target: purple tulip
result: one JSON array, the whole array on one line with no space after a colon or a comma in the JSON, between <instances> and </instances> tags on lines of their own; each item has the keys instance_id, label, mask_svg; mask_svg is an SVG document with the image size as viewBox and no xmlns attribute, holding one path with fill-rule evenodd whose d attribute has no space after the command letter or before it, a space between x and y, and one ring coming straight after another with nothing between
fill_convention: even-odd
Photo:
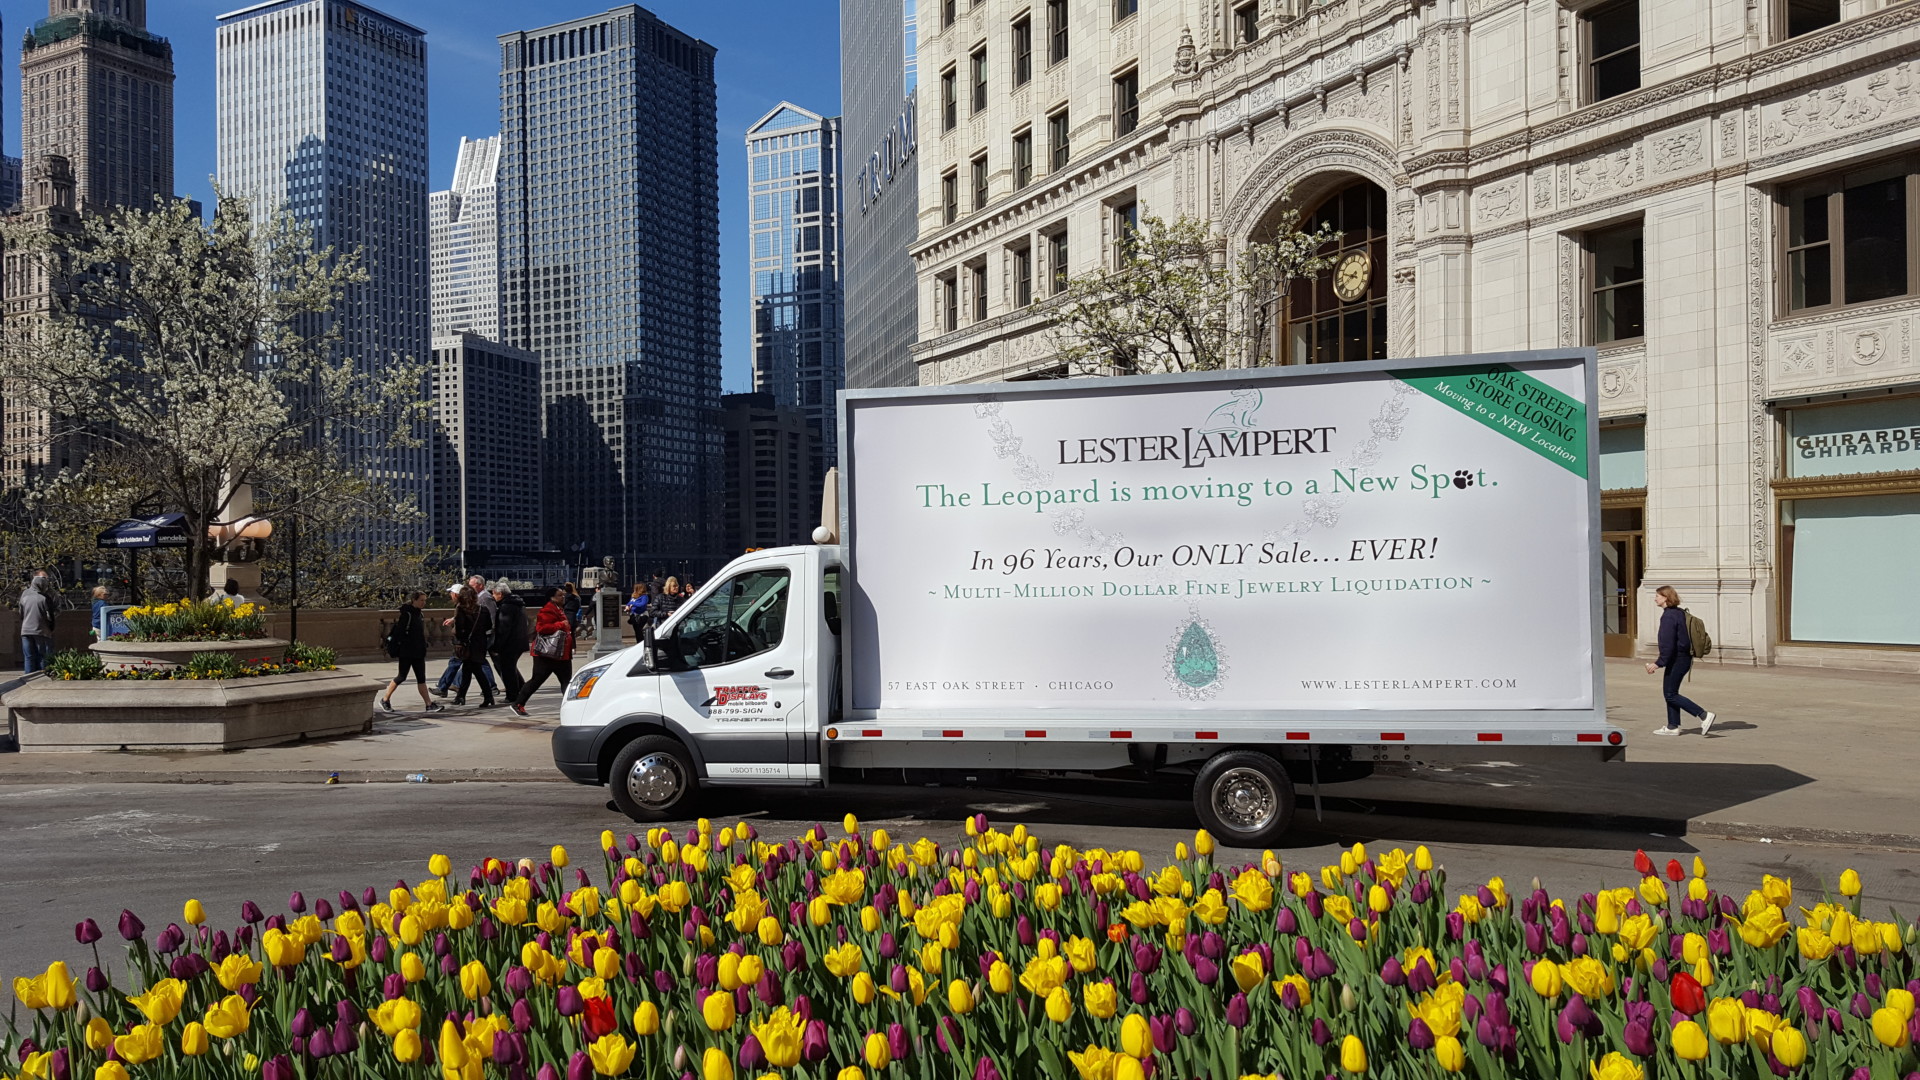
<instances>
[{"instance_id":1,"label":"purple tulip","mask_svg":"<svg viewBox=\"0 0 1920 1080\"><path fill-rule=\"evenodd\" d=\"M1546 950L1546 930L1535 923L1527 923L1524 928L1524 940L1527 951L1534 956L1539 956L1544 954Z\"/></svg>"},{"instance_id":2,"label":"purple tulip","mask_svg":"<svg viewBox=\"0 0 1920 1080\"><path fill-rule=\"evenodd\" d=\"M1336 970L1334 963L1329 955L1323 950L1317 948L1312 950L1305 969L1305 973L1309 979L1318 979L1332 976Z\"/></svg>"},{"instance_id":3,"label":"purple tulip","mask_svg":"<svg viewBox=\"0 0 1920 1080\"><path fill-rule=\"evenodd\" d=\"M1586 934L1575 934L1572 946L1572 951L1575 956L1584 956L1588 954L1589 950L1589 944Z\"/></svg>"},{"instance_id":4,"label":"purple tulip","mask_svg":"<svg viewBox=\"0 0 1920 1080\"><path fill-rule=\"evenodd\" d=\"M1409 894L1409 901L1416 906L1424 904L1432 896L1432 886L1423 874L1420 879L1416 881Z\"/></svg>"},{"instance_id":5,"label":"purple tulip","mask_svg":"<svg viewBox=\"0 0 1920 1080\"><path fill-rule=\"evenodd\" d=\"M562 1080L559 1070L552 1063L547 1063L540 1066L539 1070L534 1075L534 1080Z\"/></svg>"},{"instance_id":6,"label":"purple tulip","mask_svg":"<svg viewBox=\"0 0 1920 1080\"><path fill-rule=\"evenodd\" d=\"M990 1058L983 1056L978 1059L973 1075L973 1080L1002 1080L1001 1074Z\"/></svg>"},{"instance_id":7,"label":"purple tulip","mask_svg":"<svg viewBox=\"0 0 1920 1080\"><path fill-rule=\"evenodd\" d=\"M1865 975L1864 982L1864 989L1867 996L1878 1001L1884 996L1884 984L1877 973L1870 972Z\"/></svg>"},{"instance_id":8,"label":"purple tulip","mask_svg":"<svg viewBox=\"0 0 1920 1080\"><path fill-rule=\"evenodd\" d=\"M71 1067L69 1050L65 1047L59 1047L54 1050L50 1063L50 1069L52 1080L71 1080Z\"/></svg>"},{"instance_id":9,"label":"purple tulip","mask_svg":"<svg viewBox=\"0 0 1920 1080\"><path fill-rule=\"evenodd\" d=\"M1149 989L1145 976L1136 971L1129 977L1129 998L1134 1004L1141 1005L1146 1004L1149 998Z\"/></svg>"},{"instance_id":10,"label":"purple tulip","mask_svg":"<svg viewBox=\"0 0 1920 1080\"><path fill-rule=\"evenodd\" d=\"M675 987L675 981L671 973L664 969L659 969L654 972L653 979L656 990L663 995L671 993Z\"/></svg>"},{"instance_id":11,"label":"purple tulip","mask_svg":"<svg viewBox=\"0 0 1920 1080\"><path fill-rule=\"evenodd\" d=\"M296 1037L303 1038L311 1036L317 1028L310 1010L301 1007L293 1016L290 1027L291 1034Z\"/></svg>"},{"instance_id":12,"label":"purple tulip","mask_svg":"<svg viewBox=\"0 0 1920 1080\"><path fill-rule=\"evenodd\" d=\"M556 1007L560 1015L570 1017L578 1015L584 1011L584 1001L577 987L572 985L562 985L558 990L556 996Z\"/></svg>"},{"instance_id":13,"label":"purple tulip","mask_svg":"<svg viewBox=\"0 0 1920 1080\"><path fill-rule=\"evenodd\" d=\"M1651 1023L1643 1020L1637 1020L1625 1026L1623 1040L1629 1052L1639 1057L1651 1057L1656 1050Z\"/></svg>"},{"instance_id":14,"label":"purple tulip","mask_svg":"<svg viewBox=\"0 0 1920 1080\"><path fill-rule=\"evenodd\" d=\"M129 910L123 909L118 922L119 932L124 939L130 942L140 940L144 935L145 927L142 921Z\"/></svg>"},{"instance_id":15,"label":"purple tulip","mask_svg":"<svg viewBox=\"0 0 1920 1080\"><path fill-rule=\"evenodd\" d=\"M1291 908L1283 904L1275 918L1275 929L1277 933L1286 934L1298 934L1298 920Z\"/></svg>"},{"instance_id":16,"label":"purple tulip","mask_svg":"<svg viewBox=\"0 0 1920 1080\"><path fill-rule=\"evenodd\" d=\"M323 1059L333 1055L334 1051L330 1035L326 1028L322 1027L316 1030L306 1041L307 1053L317 1059Z\"/></svg>"},{"instance_id":17,"label":"purple tulip","mask_svg":"<svg viewBox=\"0 0 1920 1080\"><path fill-rule=\"evenodd\" d=\"M1451 912L1445 918L1449 939L1457 941L1464 937L1465 925L1464 916L1458 912Z\"/></svg>"},{"instance_id":18,"label":"purple tulip","mask_svg":"<svg viewBox=\"0 0 1920 1080\"><path fill-rule=\"evenodd\" d=\"M85 977L85 985L90 992L98 994L103 992L109 988L111 982L104 973L97 967L89 967Z\"/></svg>"},{"instance_id":19,"label":"purple tulip","mask_svg":"<svg viewBox=\"0 0 1920 1080\"><path fill-rule=\"evenodd\" d=\"M1166 1016L1154 1016L1149 1018L1149 1028L1154 1046L1161 1053L1170 1053L1175 1043L1176 1031L1174 1018Z\"/></svg>"},{"instance_id":20,"label":"purple tulip","mask_svg":"<svg viewBox=\"0 0 1920 1080\"><path fill-rule=\"evenodd\" d=\"M1016 924L1016 933L1018 942L1025 947L1033 947L1036 940L1032 924L1029 917L1023 914L1017 917Z\"/></svg>"},{"instance_id":21,"label":"purple tulip","mask_svg":"<svg viewBox=\"0 0 1920 1080\"><path fill-rule=\"evenodd\" d=\"M336 1022L332 1032L331 1042L334 1053L343 1055L353 1053L358 1047L357 1037L351 1022L341 1020Z\"/></svg>"},{"instance_id":22,"label":"purple tulip","mask_svg":"<svg viewBox=\"0 0 1920 1080\"><path fill-rule=\"evenodd\" d=\"M1466 964L1461 958L1456 956L1450 961L1449 972L1454 982L1464 984L1468 981L1468 972ZM1473 946L1474 942L1468 942L1469 946Z\"/></svg>"},{"instance_id":23,"label":"purple tulip","mask_svg":"<svg viewBox=\"0 0 1920 1080\"><path fill-rule=\"evenodd\" d=\"M897 993L905 993L909 988L909 980L906 967L900 964L894 964L889 976L889 985Z\"/></svg>"},{"instance_id":24,"label":"purple tulip","mask_svg":"<svg viewBox=\"0 0 1920 1080\"><path fill-rule=\"evenodd\" d=\"M277 1055L264 1063L263 1070L263 1080L295 1080L295 1073L291 1060L285 1055Z\"/></svg>"},{"instance_id":25,"label":"purple tulip","mask_svg":"<svg viewBox=\"0 0 1920 1080\"><path fill-rule=\"evenodd\" d=\"M758 1069L766 1064L768 1060L757 1036L749 1034L741 1046L737 1054L737 1062L744 1068L750 1070Z\"/></svg>"},{"instance_id":26,"label":"purple tulip","mask_svg":"<svg viewBox=\"0 0 1920 1080\"><path fill-rule=\"evenodd\" d=\"M1668 982L1671 973L1666 960L1662 959L1655 961L1651 969L1651 974L1654 981L1664 984Z\"/></svg>"},{"instance_id":27,"label":"purple tulip","mask_svg":"<svg viewBox=\"0 0 1920 1080\"><path fill-rule=\"evenodd\" d=\"M1850 1075L1849 1080L1871 1080L1871 1070L1866 1066L1860 1066L1853 1071Z\"/></svg>"},{"instance_id":28,"label":"purple tulip","mask_svg":"<svg viewBox=\"0 0 1920 1080\"><path fill-rule=\"evenodd\" d=\"M1204 985L1212 985L1219 977L1219 966L1212 960L1202 956L1195 960L1193 967L1196 979Z\"/></svg>"},{"instance_id":29,"label":"purple tulip","mask_svg":"<svg viewBox=\"0 0 1920 1080\"><path fill-rule=\"evenodd\" d=\"M1316 1017L1312 1022L1310 1030L1313 1042L1318 1046L1325 1047L1332 1039L1333 1035L1330 1028L1323 1019Z\"/></svg>"},{"instance_id":30,"label":"purple tulip","mask_svg":"<svg viewBox=\"0 0 1920 1080\"><path fill-rule=\"evenodd\" d=\"M884 959L894 959L898 954L898 945L891 931L882 933L879 945L879 955Z\"/></svg>"},{"instance_id":31,"label":"purple tulip","mask_svg":"<svg viewBox=\"0 0 1920 1080\"><path fill-rule=\"evenodd\" d=\"M91 918L86 918L75 925L75 935L77 943L84 945L89 945L101 939L102 933L97 923Z\"/></svg>"},{"instance_id":32,"label":"purple tulip","mask_svg":"<svg viewBox=\"0 0 1920 1080\"><path fill-rule=\"evenodd\" d=\"M911 1044L906 1031L902 1025L896 1022L889 1025L886 1034L890 1053L896 1061L905 1060L909 1055L911 1048Z\"/></svg>"},{"instance_id":33,"label":"purple tulip","mask_svg":"<svg viewBox=\"0 0 1920 1080\"><path fill-rule=\"evenodd\" d=\"M532 1010L526 998L522 997L514 1002L510 1010L510 1016L512 1024L515 1030L524 1033L530 1031L534 1021Z\"/></svg>"},{"instance_id":34,"label":"purple tulip","mask_svg":"<svg viewBox=\"0 0 1920 1080\"><path fill-rule=\"evenodd\" d=\"M257 1002L259 992L257 984L242 984L237 994L251 1007Z\"/></svg>"},{"instance_id":35,"label":"purple tulip","mask_svg":"<svg viewBox=\"0 0 1920 1080\"><path fill-rule=\"evenodd\" d=\"M1197 1019L1191 1011L1184 1007L1179 1007L1174 1014L1174 1029L1183 1037L1192 1037L1197 1030Z\"/></svg>"},{"instance_id":36,"label":"purple tulip","mask_svg":"<svg viewBox=\"0 0 1920 1080\"><path fill-rule=\"evenodd\" d=\"M1312 890L1302 900L1309 916L1316 919L1321 916L1323 909L1323 898L1317 890Z\"/></svg>"},{"instance_id":37,"label":"purple tulip","mask_svg":"<svg viewBox=\"0 0 1920 1080\"><path fill-rule=\"evenodd\" d=\"M1210 959L1218 960L1224 955L1225 944L1220 935L1212 931L1207 931L1200 935L1200 948L1202 955Z\"/></svg>"},{"instance_id":38,"label":"purple tulip","mask_svg":"<svg viewBox=\"0 0 1920 1080\"><path fill-rule=\"evenodd\" d=\"M290 894L288 905L289 909L296 914L300 914L306 911L306 902L302 893L296 890Z\"/></svg>"},{"instance_id":39,"label":"purple tulip","mask_svg":"<svg viewBox=\"0 0 1920 1080\"><path fill-rule=\"evenodd\" d=\"M1713 929L1706 934L1710 953L1716 956L1726 956L1731 954L1731 933L1725 929Z\"/></svg>"},{"instance_id":40,"label":"purple tulip","mask_svg":"<svg viewBox=\"0 0 1920 1080\"><path fill-rule=\"evenodd\" d=\"M1410 1022L1407 1034L1409 1045L1415 1050L1431 1050L1435 1044L1435 1035L1424 1019L1416 1017Z\"/></svg>"},{"instance_id":41,"label":"purple tulip","mask_svg":"<svg viewBox=\"0 0 1920 1080\"><path fill-rule=\"evenodd\" d=\"M804 945L796 939L790 939L782 946L782 957L784 966L788 972L794 972L806 963L806 951Z\"/></svg>"},{"instance_id":42,"label":"purple tulip","mask_svg":"<svg viewBox=\"0 0 1920 1080\"><path fill-rule=\"evenodd\" d=\"M1406 984L1409 992L1416 995L1428 992L1437 986L1437 978L1430 963L1426 957L1420 957L1415 963L1411 971L1406 975Z\"/></svg>"},{"instance_id":43,"label":"purple tulip","mask_svg":"<svg viewBox=\"0 0 1920 1080\"><path fill-rule=\"evenodd\" d=\"M801 1050L802 1059L810 1063L816 1063L826 1059L830 1053L827 1027L823 1021L809 1020L803 1032Z\"/></svg>"},{"instance_id":44,"label":"purple tulip","mask_svg":"<svg viewBox=\"0 0 1920 1080\"><path fill-rule=\"evenodd\" d=\"M1225 1012L1225 1018L1229 1026L1238 1029L1245 1028L1250 1022L1251 1018L1249 1004L1244 993L1236 993L1228 1002Z\"/></svg>"},{"instance_id":45,"label":"purple tulip","mask_svg":"<svg viewBox=\"0 0 1920 1080\"><path fill-rule=\"evenodd\" d=\"M702 953L695 959L694 974L696 985L703 989L711 989L717 985L718 979L718 958L711 954Z\"/></svg>"},{"instance_id":46,"label":"purple tulip","mask_svg":"<svg viewBox=\"0 0 1920 1080\"><path fill-rule=\"evenodd\" d=\"M1290 1012L1299 1010L1301 1003L1297 984L1290 981L1283 984L1280 993L1280 1001L1283 1007Z\"/></svg>"},{"instance_id":47,"label":"purple tulip","mask_svg":"<svg viewBox=\"0 0 1920 1080\"><path fill-rule=\"evenodd\" d=\"M583 1051L576 1051L569 1059L566 1072L566 1080L592 1080L594 1074L588 1056Z\"/></svg>"},{"instance_id":48,"label":"purple tulip","mask_svg":"<svg viewBox=\"0 0 1920 1080\"><path fill-rule=\"evenodd\" d=\"M190 981L209 970L207 962L199 953L187 952L175 958L169 966L169 974L174 978L184 981Z\"/></svg>"}]
</instances>

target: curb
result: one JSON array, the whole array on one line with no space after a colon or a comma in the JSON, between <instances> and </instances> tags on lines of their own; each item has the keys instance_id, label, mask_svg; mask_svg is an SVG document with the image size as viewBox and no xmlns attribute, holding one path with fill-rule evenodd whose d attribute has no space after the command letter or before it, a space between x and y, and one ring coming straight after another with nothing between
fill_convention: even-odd
<instances>
[{"instance_id":1,"label":"curb","mask_svg":"<svg viewBox=\"0 0 1920 1080\"><path fill-rule=\"evenodd\" d=\"M1853 847L1859 846L1914 851L1920 851L1920 836L1904 834L1859 832L1787 826L1770 826L1739 822L1711 820L1697 820L1689 823L1689 832L1694 835L1706 835L1730 839Z\"/></svg>"},{"instance_id":2,"label":"curb","mask_svg":"<svg viewBox=\"0 0 1920 1080\"><path fill-rule=\"evenodd\" d=\"M207 785L255 783L288 784L325 784L332 770L306 768L298 770L236 770L134 774L122 771L51 770L0 774L0 787L56 783L75 784L184 784ZM566 778L553 769L465 769L441 770L340 770L337 785L368 783L405 783L411 774L422 771L431 783L483 782L542 783L567 783Z\"/></svg>"}]
</instances>

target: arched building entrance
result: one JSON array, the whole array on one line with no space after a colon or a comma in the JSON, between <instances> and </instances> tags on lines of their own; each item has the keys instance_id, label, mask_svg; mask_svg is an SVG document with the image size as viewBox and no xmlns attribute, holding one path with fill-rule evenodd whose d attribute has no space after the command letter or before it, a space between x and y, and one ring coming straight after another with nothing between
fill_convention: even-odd
<instances>
[{"instance_id":1,"label":"arched building entrance","mask_svg":"<svg viewBox=\"0 0 1920 1080\"><path fill-rule=\"evenodd\" d=\"M1316 280L1296 282L1289 291L1280 329L1281 363L1324 363L1387 358L1389 354L1388 273L1388 205L1385 190L1370 181L1357 178L1329 193L1302 217L1302 230L1310 232L1327 222L1342 235L1324 250L1335 258L1332 268Z\"/></svg>"}]
</instances>

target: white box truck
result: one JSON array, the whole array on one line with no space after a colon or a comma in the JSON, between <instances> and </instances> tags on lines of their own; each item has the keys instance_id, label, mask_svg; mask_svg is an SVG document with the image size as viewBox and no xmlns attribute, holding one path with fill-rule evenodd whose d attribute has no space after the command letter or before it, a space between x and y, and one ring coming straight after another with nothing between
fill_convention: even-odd
<instances>
[{"instance_id":1,"label":"white box truck","mask_svg":"<svg viewBox=\"0 0 1920 1080\"><path fill-rule=\"evenodd\" d=\"M1234 845L1270 844L1293 816L1295 783L1350 779L1389 759L1621 757L1625 738L1606 721L1602 679L1595 354L1588 349L1176 375L844 392L840 402L839 512L809 546L754 551L731 562L643 643L575 672L552 740L557 767L576 782L609 786L616 804L639 820L683 817L700 787L920 781L1037 773L1190 777L1200 823Z\"/></svg>"}]
</instances>

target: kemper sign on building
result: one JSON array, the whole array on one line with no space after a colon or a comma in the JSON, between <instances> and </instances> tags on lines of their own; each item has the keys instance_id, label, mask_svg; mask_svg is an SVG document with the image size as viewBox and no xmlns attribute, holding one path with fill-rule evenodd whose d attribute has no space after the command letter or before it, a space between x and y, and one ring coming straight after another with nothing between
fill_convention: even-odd
<instances>
[{"instance_id":1,"label":"kemper sign on building","mask_svg":"<svg viewBox=\"0 0 1920 1080\"><path fill-rule=\"evenodd\" d=\"M1012 709L1072 709L1076 717L1164 717L1187 710L1252 721L1278 710L1296 718L1378 709L1404 721L1460 722L1470 713L1603 716L1598 648L1595 357L1590 349L1118 379L849 393L844 404L846 522L853 585L847 635L851 716L1003 714Z\"/></svg>"}]
</instances>

